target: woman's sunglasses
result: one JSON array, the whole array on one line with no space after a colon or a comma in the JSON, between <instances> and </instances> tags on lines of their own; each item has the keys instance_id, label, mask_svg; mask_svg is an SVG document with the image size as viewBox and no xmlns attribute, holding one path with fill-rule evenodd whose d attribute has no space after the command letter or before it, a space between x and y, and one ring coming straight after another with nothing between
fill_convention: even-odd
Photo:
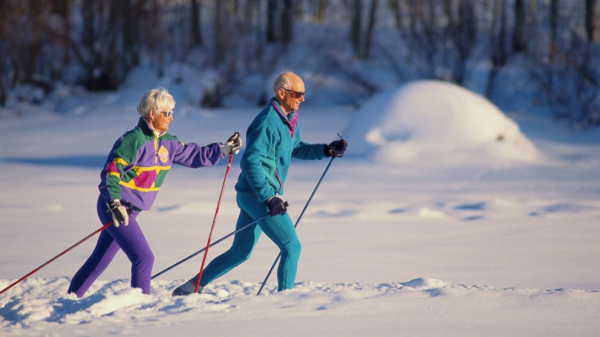
<instances>
[{"instance_id":1,"label":"woman's sunglasses","mask_svg":"<svg viewBox=\"0 0 600 337\"><path fill-rule=\"evenodd\" d=\"M160 111L158 112L163 113L166 118L171 118L173 116L174 112L175 111L171 110L169 111Z\"/></svg>"}]
</instances>

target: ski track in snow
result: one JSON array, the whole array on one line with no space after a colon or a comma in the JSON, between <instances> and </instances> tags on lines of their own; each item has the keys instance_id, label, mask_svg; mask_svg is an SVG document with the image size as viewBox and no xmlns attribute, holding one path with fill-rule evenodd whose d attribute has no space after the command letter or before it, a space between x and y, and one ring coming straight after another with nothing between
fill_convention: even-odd
<instances>
[{"instance_id":1,"label":"ski track in snow","mask_svg":"<svg viewBox=\"0 0 600 337\"><path fill-rule=\"evenodd\" d=\"M504 210L511 209L519 205L511 200L504 200L498 197L491 200L479 200L451 203L424 203L412 205L389 202L321 202L312 206L312 218L355 218L367 220L375 220L396 219L400 217L433 218L453 218L464 221L477 220L483 219L494 214L501 214ZM596 206L593 201L586 203L568 202L522 205L520 207L527 207L524 214L531 216L572 216L578 214L588 215L592 213L600 213L600 207ZM211 208L213 203L184 202L177 204L157 207L156 211L173 215L195 215L210 216L215 211ZM63 205L58 204L52 207L63 209Z\"/></svg>"},{"instance_id":2,"label":"ski track in snow","mask_svg":"<svg viewBox=\"0 0 600 337\"><path fill-rule=\"evenodd\" d=\"M216 312L227 313L234 311L251 313L255 308L282 314L287 309L296 309L301 313L316 311L342 311L355 306L361 307L388 300L403 306L431 300L430 306L441 305L436 299L444 298L461 306L457 308L464 308L470 302L476 307L482 303L492 304L499 311L515 309L505 305L513 302L518 306L544 307L548 302L558 306L587 305L597 311L600 307L600 292L595 290L584 290L560 288L548 290L521 288L508 288L498 289L488 286L453 284L439 280L419 278L406 282L392 282L373 284L351 283L326 283L308 282L298 283L293 290L277 293L275 283L268 283L260 297L255 295L261 284L236 281L214 283L208 286L203 294L184 297L170 297L171 291L183 281L154 280L151 295L142 295L141 290L130 288L128 279L112 281L97 281L82 300L66 293L70 280L67 276L54 278L30 278L12 288L0 298L0 322L2 334L34 335L52 326L111 324L118 327L125 322L161 326L161 318L169 317L168 322L181 318L193 320L202 313ZM8 286L13 280L2 279L0 283L1 288ZM113 333L119 329L113 327Z\"/></svg>"}]
</instances>

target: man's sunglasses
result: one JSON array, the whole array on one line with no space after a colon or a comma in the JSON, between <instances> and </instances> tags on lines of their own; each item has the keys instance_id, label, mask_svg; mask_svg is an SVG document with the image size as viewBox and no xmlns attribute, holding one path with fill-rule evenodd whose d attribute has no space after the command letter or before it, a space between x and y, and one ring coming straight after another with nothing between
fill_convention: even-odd
<instances>
[{"instance_id":1,"label":"man's sunglasses","mask_svg":"<svg viewBox=\"0 0 600 337\"><path fill-rule=\"evenodd\" d=\"M173 116L174 112L175 111L171 110L169 111L160 111L158 112L163 113L166 118L171 118Z\"/></svg>"},{"instance_id":2,"label":"man's sunglasses","mask_svg":"<svg viewBox=\"0 0 600 337\"><path fill-rule=\"evenodd\" d=\"M283 90L287 91L290 95L291 97L295 99L300 99L298 98L304 97L305 93L306 92L300 92L294 91L287 89L283 88Z\"/></svg>"}]
</instances>

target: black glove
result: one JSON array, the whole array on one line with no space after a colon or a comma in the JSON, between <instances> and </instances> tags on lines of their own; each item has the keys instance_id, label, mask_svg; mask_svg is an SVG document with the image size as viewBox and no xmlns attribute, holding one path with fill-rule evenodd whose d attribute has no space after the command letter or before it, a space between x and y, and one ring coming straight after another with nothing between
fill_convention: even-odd
<instances>
[{"instance_id":1,"label":"black glove","mask_svg":"<svg viewBox=\"0 0 600 337\"><path fill-rule=\"evenodd\" d=\"M242 145L242 140L239 133L235 132L227 141L225 144L221 144L221 149L224 154L225 155L234 154L238 154Z\"/></svg>"},{"instance_id":2,"label":"black glove","mask_svg":"<svg viewBox=\"0 0 600 337\"><path fill-rule=\"evenodd\" d=\"M326 157L335 157L342 158L347 148L347 144L346 140L342 139L341 140L337 140L332 142L328 145L325 145L324 149Z\"/></svg>"},{"instance_id":3,"label":"black glove","mask_svg":"<svg viewBox=\"0 0 600 337\"><path fill-rule=\"evenodd\" d=\"M274 196L270 198L264 203L268 206L270 216L280 215L284 215L286 213L288 204L278 197Z\"/></svg>"},{"instance_id":4,"label":"black glove","mask_svg":"<svg viewBox=\"0 0 600 337\"><path fill-rule=\"evenodd\" d=\"M128 204L129 209L123 205L119 199L115 199L107 203L107 205L111 213L112 213L113 223L115 227L119 227L120 224L128 225L129 221L129 215L131 207L131 204Z\"/></svg>"}]
</instances>

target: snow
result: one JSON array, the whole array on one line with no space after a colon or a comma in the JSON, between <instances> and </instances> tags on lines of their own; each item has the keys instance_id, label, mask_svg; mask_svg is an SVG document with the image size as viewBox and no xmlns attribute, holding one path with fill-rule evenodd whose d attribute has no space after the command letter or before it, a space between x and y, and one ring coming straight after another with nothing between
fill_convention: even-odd
<instances>
[{"instance_id":1,"label":"snow","mask_svg":"<svg viewBox=\"0 0 600 337\"><path fill-rule=\"evenodd\" d=\"M521 133L517 124L506 116L495 106L483 97L457 85L440 81L414 81L399 88L391 89L380 94L362 107L344 134L356 146L355 155L372 156L374 160L400 164L416 162L420 164L443 163L447 166L451 165L496 164L510 162L533 162L541 160L541 155L530 141Z\"/></svg>"},{"instance_id":2,"label":"snow","mask_svg":"<svg viewBox=\"0 0 600 337\"><path fill-rule=\"evenodd\" d=\"M297 229L303 245L296 288L278 294L273 276L260 296L255 296L278 251L268 238L262 238L248 261L206 288L204 294L175 299L170 296L173 289L199 270L201 255L153 280L150 296L129 287L129 261L120 253L82 300L66 293L70 279L91 252L96 238L90 239L0 296L0 336L192 335L219 336L392 336L598 336L600 331L597 315L600 310L600 203L600 131L574 131L543 118L503 112L482 97L452 85L430 81L410 83L382 94L361 108L302 106L299 124L306 142L331 142L340 133L349 140L348 156L335 160ZM187 103L195 97L177 84L145 79L142 73L117 93L76 93L65 100L60 114L25 104L1 113L0 134L5 145L0 156L1 181L0 208L0 290L100 227L95 212L100 167L115 140L138 122L135 105L149 82L172 88L178 103L171 131L184 141L203 144L226 140L233 131L244 131L260 108L198 109ZM190 169L176 168L171 172L153 208L138 218L156 257L155 274L205 246L226 166L222 163L215 168ZM292 219L297 218L328 162L294 161L286 187ZM239 158L235 158L212 241L233 232L237 211L233 186L239 172ZM228 249L230 239L210 249L209 259Z\"/></svg>"},{"instance_id":3,"label":"snow","mask_svg":"<svg viewBox=\"0 0 600 337\"><path fill-rule=\"evenodd\" d=\"M334 336L349 335L395 335L402 331L412 335L433 335L456 336L488 334L495 335L529 335L544 331L544 335L595 335L598 327L591 323L598 308L599 293L590 291L565 289L546 290L505 288L497 289L491 287L454 284L432 279L416 279L405 283L397 282L375 284L302 282L292 291L276 294L273 286L267 294L256 297L257 284L238 282L217 282L204 294L172 299L169 292L178 283L171 281L156 281L152 295L143 295L140 290L129 288L126 280L100 281L93 287L94 293L82 301L62 293L69 283L64 277L25 282L20 295L24 300L10 308L11 313L3 319L22 335L39 335L51 333L55 335L191 335L197 333L205 335L259 335L276 336L281 334ZM44 295L35 289L42 287L50 291Z\"/></svg>"}]
</instances>

